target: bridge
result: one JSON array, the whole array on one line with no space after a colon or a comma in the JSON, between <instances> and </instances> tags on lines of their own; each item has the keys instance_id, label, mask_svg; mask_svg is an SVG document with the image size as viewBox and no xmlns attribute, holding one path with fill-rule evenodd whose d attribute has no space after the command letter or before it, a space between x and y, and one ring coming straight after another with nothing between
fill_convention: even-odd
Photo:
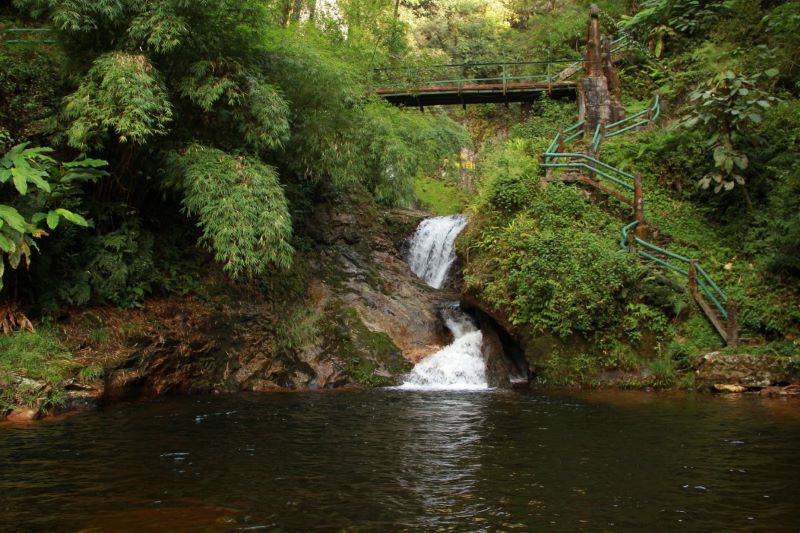
<instances>
[{"instance_id":1,"label":"bridge","mask_svg":"<svg viewBox=\"0 0 800 533\"><path fill-rule=\"evenodd\" d=\"M578 84L576 73L592 72L591 58L588 52L586 58L578 59L511 61L484 63L466 63L375 69L377 85L376 93L393 105L422 108L434 105L459 105L493 103L530 102L545 96L556 99L576 99ZM627 45L627 38L624 36L604 44L609 54L617 53Z\"/></svg>"},{"instance_id":2,"label":"bridge","mask_svg":"<svg viewBox=\"0 0 800 533\"><path fill-rule=\"evenodd\" d=\"M376 69L379 87L376 93L394 105L422 108L433 105L459 105L493 103L530 102L538 99L544 95L558 99L576 99L576 82L569 79L579 70L580 61L571 60L449 64L419 67Z\"/></svg>"}]
</instances>

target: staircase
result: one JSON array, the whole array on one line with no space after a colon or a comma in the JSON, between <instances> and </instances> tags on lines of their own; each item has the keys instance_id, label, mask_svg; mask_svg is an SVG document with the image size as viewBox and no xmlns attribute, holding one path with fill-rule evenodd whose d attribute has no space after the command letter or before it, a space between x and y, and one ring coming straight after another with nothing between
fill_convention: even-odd
<instances>
[{"instance_id":1,"label":"staircase","mask_svg":"<svg viewBox=\"0 0 800 533\"><path fill-rule=\"evenodd\" d=\"M597 125L587 149L583 151L568 151L566 146L585 135L582 120L558 133L542 156L540 167L545 171L544 181L580 182L615 198L633 209L634 220L622 227L620 247L646 260L686 277L688 290L703 313L714 327L726 345L735 346L739 340L736 302L723 291L697 261L672 252L645 239L648 233L644 210L644 192L641 177L619 169L599 160L599 150L603 139L632 131L654 122L661 115L660 100L656 95L652 107L606 126Z\"/></svg>"}]
</instances>

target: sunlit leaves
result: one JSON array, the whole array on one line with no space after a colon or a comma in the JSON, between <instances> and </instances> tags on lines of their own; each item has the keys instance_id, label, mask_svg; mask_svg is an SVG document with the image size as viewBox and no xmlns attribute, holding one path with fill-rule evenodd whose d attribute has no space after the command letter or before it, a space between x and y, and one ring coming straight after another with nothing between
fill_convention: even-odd
<instances>
[{"instance_id":1,"label":"sunlit leaves","mask_svg":"<svg viewBox=\"0 0 800 533\"><path fill-rule=\"evenodd\" d=\"M172 154L169 161L172 172L176 174L176 186L184 191L183 203L188 213L196 217L203 232L202 241L213 251L215 258L231 276L250 276L262 273L272 266L287 268L291 265L293 250L290 244L292 226L285 197L274 169L253 158L229 154L220 150L194 144L181 153Z\"/></svg>"},{"instance_id":2,"label":"sunlit leaves","mask_svg":"<svg viewBox=\"0 0 800 533\"><path fill-rule=\"evenodd\" d=\"M68 131L69 145L85 150L92 145L102 145L104 137L110 132L122 143L141 145L149 141L152 137L165 134L172 119L172 108L164 84L146 56L119 52L112 52L98 58L76 92L66 98L65 114L72 121Z\"/></svg>"},{"instance_id":3,"label":"sunlit leaves","mask_svg":"<svg viewBox=\"0 0 800 533\"><path fill-rule=\"evenodd\" d=\"M49 208L52 199L59 200L68 193L73 182L93 180L104 173L105 162L100 160L82 160L61 165L47 154L54 150L47 148L31 148L27 142L14 147L0 159L0 185L13 185L16 198L12 205L0 204L0 267L5 259L12 268L17 268L22 262L29 263L32 250L36 248L35 240L47 235L47 230L38 226L44 221L49 230L56 230L61 219L82 227L87 227L90 223L79 214L61 207ZM2 289L2 271L0 271L0 289Z\"/></svg>"}]
</instances>

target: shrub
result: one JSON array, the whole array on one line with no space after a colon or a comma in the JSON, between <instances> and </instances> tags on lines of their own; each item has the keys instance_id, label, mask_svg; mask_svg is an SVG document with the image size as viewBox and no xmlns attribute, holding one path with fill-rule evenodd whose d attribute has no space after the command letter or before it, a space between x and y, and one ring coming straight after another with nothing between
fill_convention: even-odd
<instances>
[{"instance_id":1,"label":"shrub","mask_svg":"<svg viewBox=\"0 0 800 533\"><path fill-rule=\"evenodd\" d=\"M0 413L22 405L43 409L60 401L60 393L54 389L66 378L74 364L71 359L71 353L62 345L54 330L41 326L37 332L15 332L8 335L0 335L0 409Z\"/></svg>"}]
</instances>

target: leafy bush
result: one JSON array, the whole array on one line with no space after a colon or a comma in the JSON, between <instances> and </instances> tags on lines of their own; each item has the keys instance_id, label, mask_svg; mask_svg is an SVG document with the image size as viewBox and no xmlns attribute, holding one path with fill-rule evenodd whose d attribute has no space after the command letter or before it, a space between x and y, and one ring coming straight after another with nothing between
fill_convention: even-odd
<instances>
[{"instance_id":1,"label":"leafy bush","mask_svg":"<svg viewBox=\"0 0 800 533\"><path fill-rule=\"evenodd\" d=\"M165 134L173 116L172 108L163 81L147 57L143 55L112 52L97 58L78 90L66 99L65 115L72 121L68 131L69 145L85 151L89 147L101 147L107 131L112 130L119 143L146 144L152 137Z\"/></svg>"},{"instance_id":2,"label":"leafy bush","mask_svg":"<svg viewBox=\"0 0 800 533\"><path fill-rule=\"evenodd\" d=\"M62 344L53 330L42 326L36 333L26 332L16 332L9 335L0 335L0 409L0 413L21 406L25 406L43 409L60 402L60 391L55 389L68 375L74 364L71 359L71 354Z\"/></svg>"},{"instance_id":3,"label":"leafy bush","mask_svg":"<svg viewBox=\"0 0 800 533\"><path fill-rule=\"evenodd\" d=\"M47 155L54 150L47 148L29 148L27 142L14 147L0 159L0 186L13 183L12 204L0 204L0 291L3 286L2 281L6 258L10 267L16 269L22 262L28 267L33 249L37 248L36 240L48 235L48 230L55 231L62 219L85 228L89 223L80 215L62 207L52 205L71 195L78 183L92 181L105 174L101 169L106 165L105 161L88 159L61 164Z\"/></svg>"},{"instance_id":4,"label":"leafy bush","mask_svg":"<svg viewBox=\"0 0 800 533\"><path fill-rule=\"evenodd\" d=\"M271 266L287 268L291 265L293 251L291 245L292 227L285 196L274 169L253 158L228 154L220 150L199 145L192 145L184 151L173 153L169 158L174 185L185 193L183 202L188 213L197 217L203 231L202 242L212 250L216 259L231 276L261 274Z\"/></svg>"},{"instance_id":5,"label":"leafy bush","mask_svg":"<svg viewBox=\"0 0 800 533\"><path fill-rule=\"evenodd\" d=\"M537 194L527 208L506 225L486 228L481 238L467 244L469 260L465 268L465 280L468 288L479 290L484 298L506 314L513 323L540 333L552 331L564 339L575 332L590 337L596 333L616 332L626 312L626 299L636 287L639 274L634 262L627 252L620 250L613 236L605 236L595 230L593 223L609 218L586 201L577 189L553 184Z\"/></svg>"}]
</instances>

